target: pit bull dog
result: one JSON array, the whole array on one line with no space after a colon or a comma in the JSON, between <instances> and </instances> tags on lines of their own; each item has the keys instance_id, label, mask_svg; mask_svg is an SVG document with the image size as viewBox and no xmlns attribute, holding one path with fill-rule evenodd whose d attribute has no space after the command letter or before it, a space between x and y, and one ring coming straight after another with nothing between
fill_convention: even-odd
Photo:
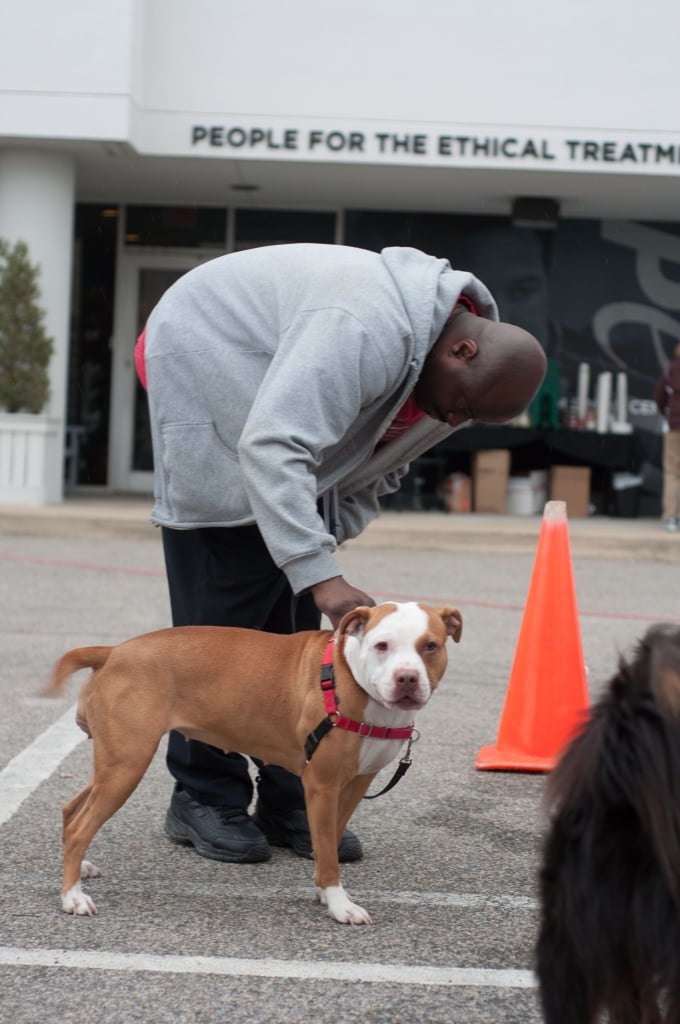
<instances>
[{"instance_id":1,"label":"pit bull dog","mask_svg":"<svg viewBox=\"0 0 680 1024\"><path fill-rule=\"evenodd\" d=\"M100 871L83 857L97 830L127 801L146 771L164 734L171 730L226 750L244 753L294 772L302 779L314 855L317 898L337 922L371 924L369 913L353 902L339 881L338 839L377 772L394 760L413 731L414 714L426 704L447 668L446 637L459 642L463 623L457 608L432 608L416 603L388 603L348 611L335 631L319 630L280 635L233 627L188 626L150 632L117 645L71 649L57 663L44 693L57 694L69 676L83 668L94 669L79 691L77 721L93 740L94 775L85 787L63 807L63 910L74 915L95 915L96 907L79 880L99 875Z\"/></svg>"}]
</instances>

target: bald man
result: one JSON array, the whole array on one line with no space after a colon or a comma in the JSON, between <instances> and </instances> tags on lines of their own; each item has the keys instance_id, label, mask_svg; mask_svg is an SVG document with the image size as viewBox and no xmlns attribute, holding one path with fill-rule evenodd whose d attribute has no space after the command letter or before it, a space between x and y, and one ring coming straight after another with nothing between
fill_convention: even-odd
<instances>
[{"instance_id":1,"label":"bald man","mask_svg":"<svg viewBox=\"0 0 680 1024\"><path fill-rule=\"evenodd\" d=\"M333 554L338 544L361 533L379 511L379 497L397 490L410 462L469 420L492 423L509 421L528 406L542 382L547 362L538 340L520 328L499 322L495 300L480 280L416 249L396 247L378 253L342 246L300 244L266 247L228 255L194 268L167 291L152 313L137 351L137 366L147 383L154 455L155 502L151 520L161 526L174 625L230 625L284 633L319 628L323 612L335 626L346 611L375 601L343 578ZM312 856L301 784L297 778L273 766L259 766L255 815L248 815L254 787L245 758L170 734L167 765L176 782L165 824L167 835L208 857L233 862L266 860L273 845L290 846L299 856ZM358 839L347 829L339 846L340 860L357 860L363 855Z\"/></svg>"}]
</instances>

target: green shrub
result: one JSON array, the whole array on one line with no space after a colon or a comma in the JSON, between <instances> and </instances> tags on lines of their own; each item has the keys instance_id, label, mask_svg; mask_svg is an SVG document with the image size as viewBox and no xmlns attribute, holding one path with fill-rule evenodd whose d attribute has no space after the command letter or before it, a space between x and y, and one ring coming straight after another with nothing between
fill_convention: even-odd
<instances>
[{"instance_id":1,"label":"green shrub","mask_svg":"<svg viewBox=\"0 0 680 1024\"><path fill-rule=\"evenodd\" d=\"M38 281L39 267L30 263L26 243L19 241L13 247L0 238L0 407L9 412L41 413L47 403L50 394L48 368L55 342L45 332L43 311L38 304L40 297Z\"/></svg>"}]
</instances>

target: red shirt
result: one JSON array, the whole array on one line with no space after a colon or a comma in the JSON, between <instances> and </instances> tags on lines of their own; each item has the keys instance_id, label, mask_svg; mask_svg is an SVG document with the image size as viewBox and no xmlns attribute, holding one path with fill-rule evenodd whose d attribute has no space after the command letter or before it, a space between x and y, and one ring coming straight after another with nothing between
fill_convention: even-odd
<instances>
[{"instance_id":1,"label":"red shirt","mask_svg":"<svg viewBox=\"0 0 680 1024\"><path fill-rule=\"evenodd\" d=\"M144 328L139 336L135 345L134 354L135 369L138 377L145 390L147 389L147 383L145 363L145 334L146 328Z\"/></svg>"},{"instance_id":2,"label":"red shirt","mask_svg":"<svg viewBox=\"0 0 680 1024\"><path fill-rule=\"evenodd\" d=\"M380 445L387 443L397 437L408 429L426 414L418 408L412 393L400 409L395 418L379 442Z\"/></svg>"}]
</instances>

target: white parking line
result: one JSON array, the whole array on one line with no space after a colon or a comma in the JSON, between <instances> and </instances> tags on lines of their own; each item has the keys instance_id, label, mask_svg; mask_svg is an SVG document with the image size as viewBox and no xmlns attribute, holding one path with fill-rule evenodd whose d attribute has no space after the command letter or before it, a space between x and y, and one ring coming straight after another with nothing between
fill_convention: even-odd
<instances>
[{"instance_id":1,"label":"white parking line","mask_svg":"<svg viewBox=\"0 0 680 1024\"><path fill-rule=\"evenodd\" d=\"M341 981L449 987L535 988L536 983L533 973L527 970L441 967L340 961L287 961L268 958L258 959L113 953L76 950L23 949L11 947L0 947L0 965L136 972L277 978L284 979Z\"/></svg>"},{"instance_id":2,"label":"white parking line","mask_svg":"<svg viewBox=\"0 0 680 1024\"><path fill-rule=\"evenodd\" d=\"M0 825L4 824L14 815L21 805L44 780L50 777L67 755L85 739L85 733L75 725L75 704L28 746L11 760L0 772Z\"/></svg>"}]
</instances>

